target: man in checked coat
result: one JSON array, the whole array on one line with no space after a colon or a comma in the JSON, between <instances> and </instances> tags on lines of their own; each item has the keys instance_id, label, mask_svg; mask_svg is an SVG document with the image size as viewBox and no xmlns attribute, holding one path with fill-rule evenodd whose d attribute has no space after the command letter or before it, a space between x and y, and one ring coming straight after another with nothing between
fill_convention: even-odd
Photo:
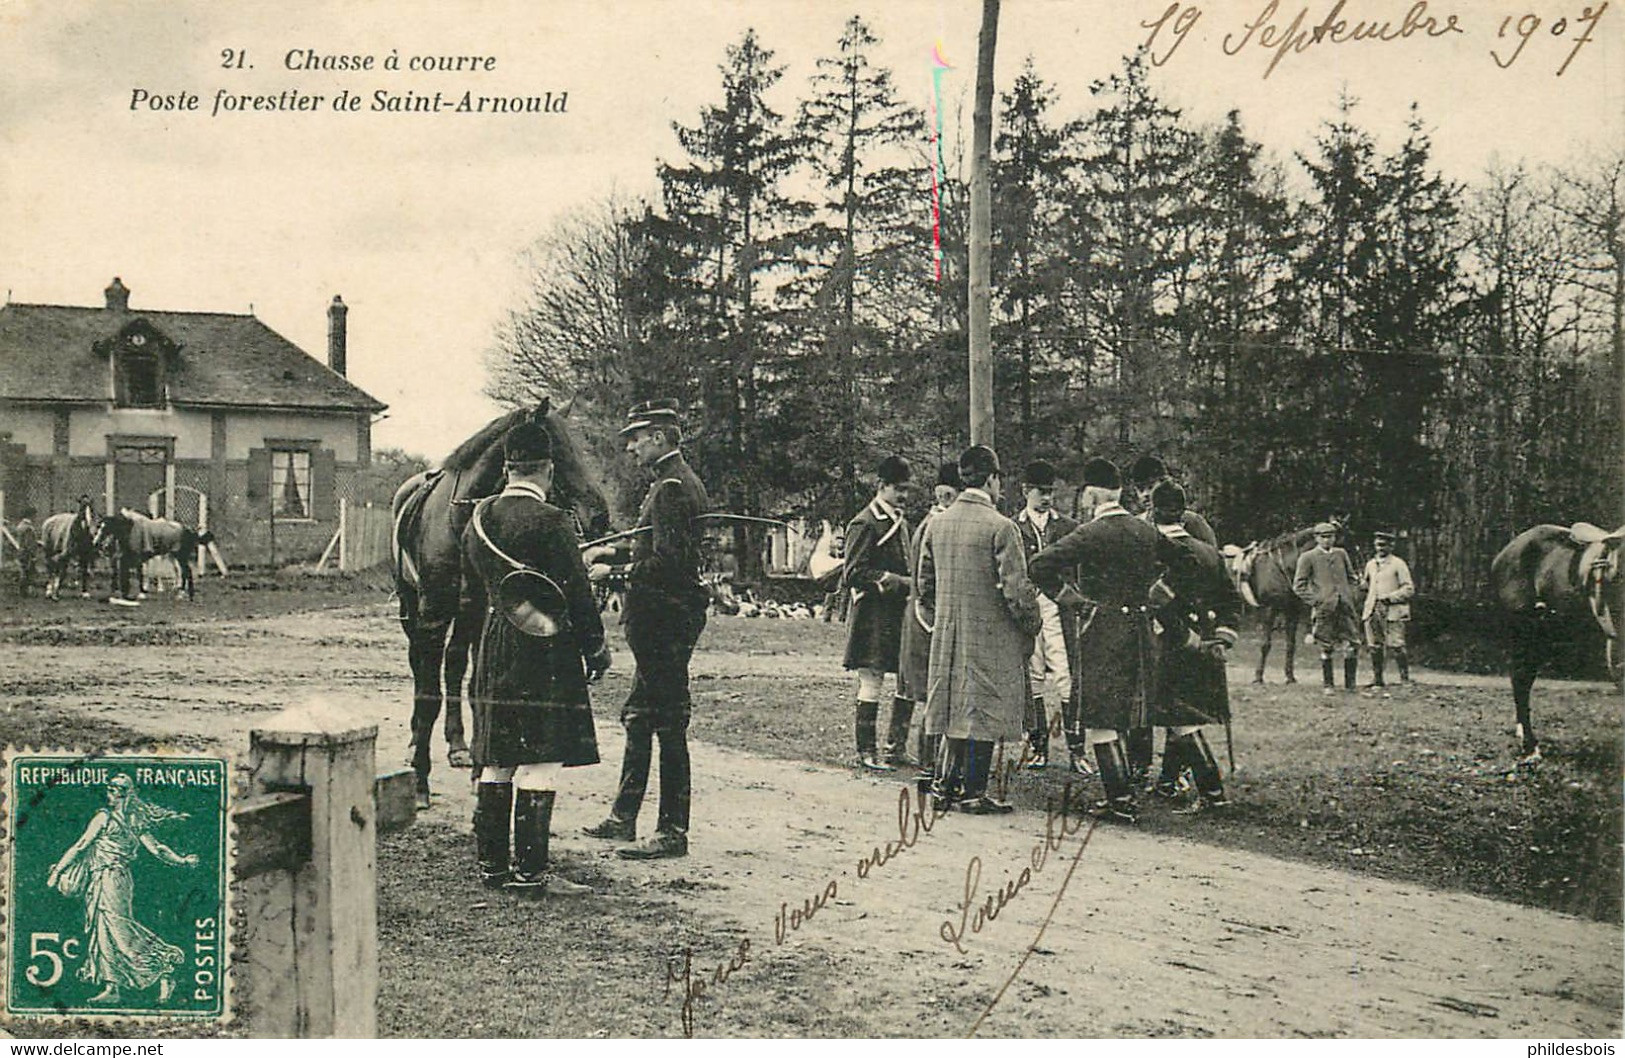
<instances>
[{"instance_id":1,"label":"man in checked coat","mask_svg":"<svg viewBox=\"0 0 1625 1058\"><path fill-rule=\"evenodd\" d=\"M1093 508L1092 519L1033 557L1029 568L1034 584L1061 605L1077 608L1079 625L1078 667L1073 680L1077 702L1076 729L1068 736L1092 745L1107 798L1094 807L1103 819L1134 823L1136 805L1122 733L1147 724L1149 697L1154 691L1154 650L1147 593L1157 577L1156 553L1161 534L1147 522L1130 514L1120 503L1122 478L1116 465L1098 457L1084 465L1082 505ZM1076 569L1077 585L1065 583Z\"/></svg>"},{"instance_id":2,"label":"man in checked coat","mask_svg":"<svg viewBox=\"0 0 1625 1058\"><path fill-rule=\"evenodd\" d=\"M559 769L599 763L587 683L610 667L610 653L569 516L546 501L552 478L551 439L544 428L524 422L510 430L504 442L507 482L500 495L479 502L462 537L464 609L479 607L486 615L474 661L471 688L474 764L479 770L474 821L477 857L483 884L490 888L581 893L591 889L557 876L550 870L549 837Z\"/></svg>"},{"instance_id":3,"label":"man in checked coat","mask_svg":"<svg viewBox=\"0 0 1625 1058\"><path fill-rule=\"evenodd\" d=\"M933 519L953 504L961 489L957 461L940 463L937 481L933 491L933 505L916 528L911 543L913 567L911 574L911 590L902 621L898 678L899 693L917 706L926 700L932 635L921 614L917 589L912 587L916 583L923 535ZM925 737L920 761L927 771L917 781L922 792L928 792L937 755L936 738ZM887 747L887 762L893 764L908 763L906 749L889 740Z\"/></svg>"},{"instance_id":4,"label":"man in checked coat","mask_svg":"<svg viewBox=\"0 0 1625 1058\"><path fill-rule=\"evenodd\" d=\"M858 671L855 712L855 731L859 766L870 770L891 771L894 766L880 758L877 734L879 703L884 675L899 673L902 621L907 603L912 570L910 529L903 511L911 474L908 462L894 454L883 459L877 469L878 488L873 499L850 521L846 532L844 584L852 599L844 668ZM895 685L887 742L898 747L906 740L914 704Z\"/></svg>"},{"instance_id":5,"label":"man in checked coat","mask_svg":"<svg viewBox=\"0 0 1625 1058\"><path fill-rule=\"evenodd\" d=\"M962 453L958 468L963 490L951 506L932 520L921 542L921 556L915 582L922 612L933 627L925 731L943 738L933 792L937 805L955 804L969 814L1007 813L1012 807L987 795L996 743L1021 737L1023 713L1028 704L1027 664L1041 620L1016 526L994 507L1000 491L999 463L992 449L977 444Z\"/></svg>"}]
</instances>

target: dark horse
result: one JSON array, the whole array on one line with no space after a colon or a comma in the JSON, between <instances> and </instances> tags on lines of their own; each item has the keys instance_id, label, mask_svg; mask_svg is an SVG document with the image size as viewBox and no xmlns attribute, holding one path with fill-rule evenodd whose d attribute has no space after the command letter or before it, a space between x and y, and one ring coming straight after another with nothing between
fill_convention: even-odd
<instances>
[{"instance_id":1,"label":"dark horse","mask_svg":"<svg viewBox=\"0 0 1625 1058\"><path fill-rule=\"evenodd\" d=\"M155 519L126 508L110 515L103 521L95 539L97 548L111 540L115 549L115 598L130 599L130 578L134 574L137 595L145 595L143 565L150 558L167 554L175 559L181 574L180 587L185 590L188 600L196 599L193 564L200 546L206 546L214 540L212 531L201 531L171 519Z\"/></svg>"},{"instance_id":2,"label":"dark horse","mask_svg":"<svg viewBox=\"0 0 1625 1058\"><path fill-rule=\"evenodd\" d=\"M1596 622L1607 638L1607 661L1610 678L1620 680L1625 657L1620 638L1625 626L1625 578L1621 578L1621 550L1625 537L1625 526L1610 533L1588 523L1577 523L1569 528L1544 523L1522 532L1497 554L1491 565L1491 580L1498 602L1508 613L1512 689L1515 703L1518 735L1525 763L1533 764L1540 759L1539 744L1530 724L1530 693L1544 653L1554 638L1572 636L1585 622Z\"/></svg>"},{"instance_id":3,"label":"dark horse","mask_svg":"<svg viewBox=\"0 0 1625 1058\"><path fill-rule=\"evenodd\" d=\"M1315 546L1313 528L1303 528L1244 548L1227 544L1223 550L1227 565L1241 595L1248 606L1263 610L1263 640L1253 682L1262 683L1276 625L1282 626L1285 639L1284 677L1287 684L1297 683L1294 668L1298 629L1309 610L1292 590L1299 556ZM1341 534L1342 520L1333 519Z\"/></svg>"},{"instance_id":4,"label":"dark horse","mask_svg":"<svg viewBox=\"0 0 1625 1058\"><path fill-rule=\"evenodd\" d=\"M70 562L78 562L81 598L89 598L89 571L96 557L99 526L88 497L80 497L76 511L52 514L41 523L40 536L47 575L46 597L55 601L59 598L61 583L67 573Z\"/></svg>"},{"instance_id":5,"label":"dark horse","mask_svg":"<svg viewBox=\"0 0 1625 1058\"><path fill-rule=\"evenodd\" d=\"M431 740L435 721L445 709L444 733L453 767L467 767L472 764L463 728L462 698L470 651L483 626L483 600L473 601L466 612L460 611L463 588L460 540L475 501L498 492L503 484L503 441L509 430L523 420L543 424L552 439L555 471L549 502L575 515L579 532L595 531L607 523L607 505L559 414L551 412L545 398L538 407L519 409L489 423L450 454L439 469L414 475L397 489L392 504L392 549L395 585L415 684L410 762L416 773L418 805L428 807Z\"/></svg>"}]
</instances>

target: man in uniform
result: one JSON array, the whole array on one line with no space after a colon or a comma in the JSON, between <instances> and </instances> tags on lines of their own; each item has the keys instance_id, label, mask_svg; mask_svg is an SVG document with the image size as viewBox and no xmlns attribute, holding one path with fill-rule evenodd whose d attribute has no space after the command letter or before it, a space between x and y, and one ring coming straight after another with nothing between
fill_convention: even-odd
<instances>
[{"instance_id":1,"label":"man in uniform","mask_svg":"<svg viewBox=\"0 0 1625 1058\"><path fill-rule=\"evenodd\" d=\"M1035 590L1028 578L1017 527L995 507L1001 489L998 459L992 449L976 444L962 453L957 470L964 488L951 507L933 519L923 537L915 587L927 622L933 626L926 717L926 733L944 738L932 793L939 806L953 804L970 814L1008 813L1012 806L988 796L995 743L1019 737L1028 700L1027 665L1041 623Z\"/></svg>"},{"instance_id":2,"label":"man in uniform","mask_svg":"<svg viewBox=\"0 0 1625 1058\"><path fill-rule=\"evenodd\" d=\"M1374 556L1366 565L1361 581L1367 592L1362 613L1367 644L1370 649L1373 669L1372 688L1385 687L1385 651L1392 651L1402 684L1411 683L1406 652L1406 629L1410 616L1410 601L1416 592L1407 562L1392 553L1394 534L1392 530L1378 530L1373 537Z\"/></svg>"},{"instance_id":3,"label":"man in uniform","mask_svg":"<svg viewBox=\"0 0 1625 1058\"><path fill-rule=\"evenodd\" d=\"M1168 728L1162 765L1155 792L1166 799L1177 798L1180 773L1191 769L1197 797L1188 807L1174 810L1181 815L1228 806L1221 773L1201 726L1230 719L1225 654L1235 642L1243 602L1219 552L1190 533L1181 522L1186 497L1180 484L1166 479L1154 488L1151 495L1153 521L1162 536L1158 549L1162 586L1152 597L1165 599L1156 611L1160 660L1158 667L1159 685L1150 712L1150 723Z\"/></svg>"},{"instance_id":4,"label":"man in uniform","mask_svg":"<svg viewBox=\"0 0 1625 1058\"><path fill-rule=\"evenodd\" d=\"M882 460L877 469L878 486L873 500L850 521L846 532L844 583L852 598L844 667L858 673L855 709L855 732L859 767L879 771L891 771L893 767L879 756L877 732L880 695L885 674L899 672L900 638L912 570L910 530L902 509L911 475L907 461L893 454ZM895 687L887 743L899 746L906 737L914 704Z\"/></svg>"},{"instance_id":5,"label":"man in uniform","mask_svg":"<svg viewBox=\"0 0 1625 1058\"><path fill-rule=\"evenodd\" d=\"M1321 652L1324 696L1334 695L1333 654L1340 646L1344 652L1344 687L1352 692L1356 685L1360 634L1357 618L1355 575L1347 551L1334 545L1337 529L1331 522L1320 522L1313 529L1317 546L1300 555L1294 578L1294 592L1311 611L1311 635Z\"/></svg>"},{"instance_id":6,"label":"man in uniform","mask_svg":"<svg viewBox=\"0 0 1625 1058\"><path fill-rule=\"evenodd\" d=\"M1084 466L1082 503L1093 510L1092 519L1033 557L1029 571L1036 587L1062 605L1079 609L1078 668L1073 683L1078 706L1071 737L1085 739L1093 748L1107 798L1094 807L1103 818L1130 823L1135 822L1135 796L1121 733L1147 724L1148 697L1153 689L1154 646L1148 610L1148 591L1157 577L1156 553L1161 534L1148 523L1131 515L1120 503L1122 480L1117 466L1097 457ZM1079 581L1074 587L1064 580L1075 568Z\"/></svg>"},{"instance_id":7,"label":"man in uniform","mask_svg":"<svg viewBox=\"0 0 1625 1058\"><path fill-rule=\"evenodd\" d=\"M911 590L902 620L898 677L899 693L917 705L926 701L932 632L922 616L917 590ZM961 489L957 462L943 462L940 467L933 493L933 505L914 532L910 549L912 558L911 585L917 578L923 535L933 519L947 509L956 499ZM927 772L918 781L922 790L928 792L938 751L935 738L927 736L923 740L921 760ZM887 748L887 763L907 763L906 748L896 745L894 724Z\"/></svg>"},{"instance_id":8,"label":"man in uniform","mask_svg":"<svg viewBox=\"0 0 1625 1058\"><path fill-rule=\"evenodd\" d=\"M610 667L610 654L569 515L546 502L553 475L551 438L542 426L523 422L509 431L504 443L507 482L502 493L478 503L462 536L464 609L485 603L486 616L474 662L471 690L474 724L473 761L479 770L474 821L477 857L484 886L534 891L591 892L588 887L567 881L549 871L549 834L560 769L595 764L599 759L587 685Z\"/></svg>"},{"instance_id":9,"label":"man in uniform","mask_svg":"<svg viewBox=\"0 0 1625 1058\"><path fill-rule=\"evenodd\" d=\"M594 548L587 553L593 580L607 578L613 571L610 561L630 566L622 623L636 664L633 686L620 715L627 736L618 795L607 819L584 831L592 837L635 841L637 818L647 789L654 739L659 740L660 780L656 833L648 843L617 849L618 856L635 860L687 855L691 793L690 756L686 736L690 719L689 662L706 620L708 597L700 578L701 529L697 519L710 506L706 490L679 450L681 435L676 400L650 401L632 408L622 432L627 452L655 476L639 511L638 527L644 529L627 544Z\"/></svg>"},{"instance_id":10,"label":"man in uniform","mask_svg":"<svg viewBox=\"0 0 1625 1058\"><path fill-rule=\"evenodd\" d=\"M1032 696L1025 723L1028 734L1028 767L1040 770L1048 765L1049 724L1043 691L1052 678L1057 702L1067 702L1071 696L1070 650L1074 638L1068 614L1064 615L1052 598L1040 592L1037 600L1043 624L1029 662L1029 677ZM1014 520L1021 539L1026 560L1071 532L1079 524L1054 509L1056 474L1054 467L1046 461L1036 459L1026 467L1023 476L1026 504ZM1072 766L1083 774L1089 774L1086 756L1074 756Z\"/></svg>"}]
</instances>

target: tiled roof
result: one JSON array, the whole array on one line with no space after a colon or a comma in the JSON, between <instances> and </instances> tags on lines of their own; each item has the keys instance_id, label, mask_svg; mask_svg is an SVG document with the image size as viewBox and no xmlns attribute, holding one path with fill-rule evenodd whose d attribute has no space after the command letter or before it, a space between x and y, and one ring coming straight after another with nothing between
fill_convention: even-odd
<instances>
[{"instance_id":1,"label":"tiled roof","mask_svg":"<svg viewBox=\"0 0 1625 1058\"><path fill-rule=\"evenodd\" d=\"M11 303L0 307L0 399L97 402L108 400L107 356L94 347L140 319L174 343L179 349L166 377L170 403L268 408L317 409L378 412L387 407L251 315L133 310Z\"/></svg>"}]
</instances>

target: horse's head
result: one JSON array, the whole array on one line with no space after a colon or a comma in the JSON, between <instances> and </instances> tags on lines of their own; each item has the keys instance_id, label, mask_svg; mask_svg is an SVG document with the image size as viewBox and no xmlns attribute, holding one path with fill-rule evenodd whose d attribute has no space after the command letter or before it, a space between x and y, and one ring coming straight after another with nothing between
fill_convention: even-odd
<instances>
[{"instance_id":1,"label":"horse's head","mask_svg":"<svg viewBox=\"0 0 1625 1058\"><path fill-rule=\"evenodd\" d=\"M509 431L521 423L543 426L552 441L554 474L550 497L554 505L572 513L582 533L607 523L608 505L562 415L552 410L549 399L543 398L537 405L518 409L494 420L455 450L442 465L442 469L458 475L454 500L476 499L496 493L503 486L504 441Z\"/></svg>"},{"instance_id":2,"label":"horse's head","mask_svg":"<svg viewBox=\"0 0 1625 1058\"><path fill-rule=\"evenodd\" d=\"M92 547L97 550L102 550L110 545L115 546L121 551L128 550L133 521L128 511L121 509L102 519L92 539Z\"/></svg>"},{"instance_id":3,"label":"horse's head","mask_svg":"<svg viewBox=\"0 0 1625 1058\"><path fill-rule=\"evenodd\" d=\"M1238 592L1249 605L1256 607L1258 603L1251 590L1250 577L1252 567L1258 553L1258 544L1255 540L1244 547L1232 544L1224 545L1221 552L1226 568Z\"/></svg>"},{"instance_id":4,"label":"horse's head","mask_svg":"<svg viewBox=\"0 0 1625 1058\"><path fill-rule=\"evenodd\" d=\"M1625 675L1625 577L1621 576L1622 552L1625 548L1625 525L1611 533L1599 533L1591 539L1583 556L1585 593L1590 610L1607 637L1607 660L1610 677L1617 681ZM1584 535L1579 525L1570 532L1577 537Z\"/></svg>"}]
</instances>

